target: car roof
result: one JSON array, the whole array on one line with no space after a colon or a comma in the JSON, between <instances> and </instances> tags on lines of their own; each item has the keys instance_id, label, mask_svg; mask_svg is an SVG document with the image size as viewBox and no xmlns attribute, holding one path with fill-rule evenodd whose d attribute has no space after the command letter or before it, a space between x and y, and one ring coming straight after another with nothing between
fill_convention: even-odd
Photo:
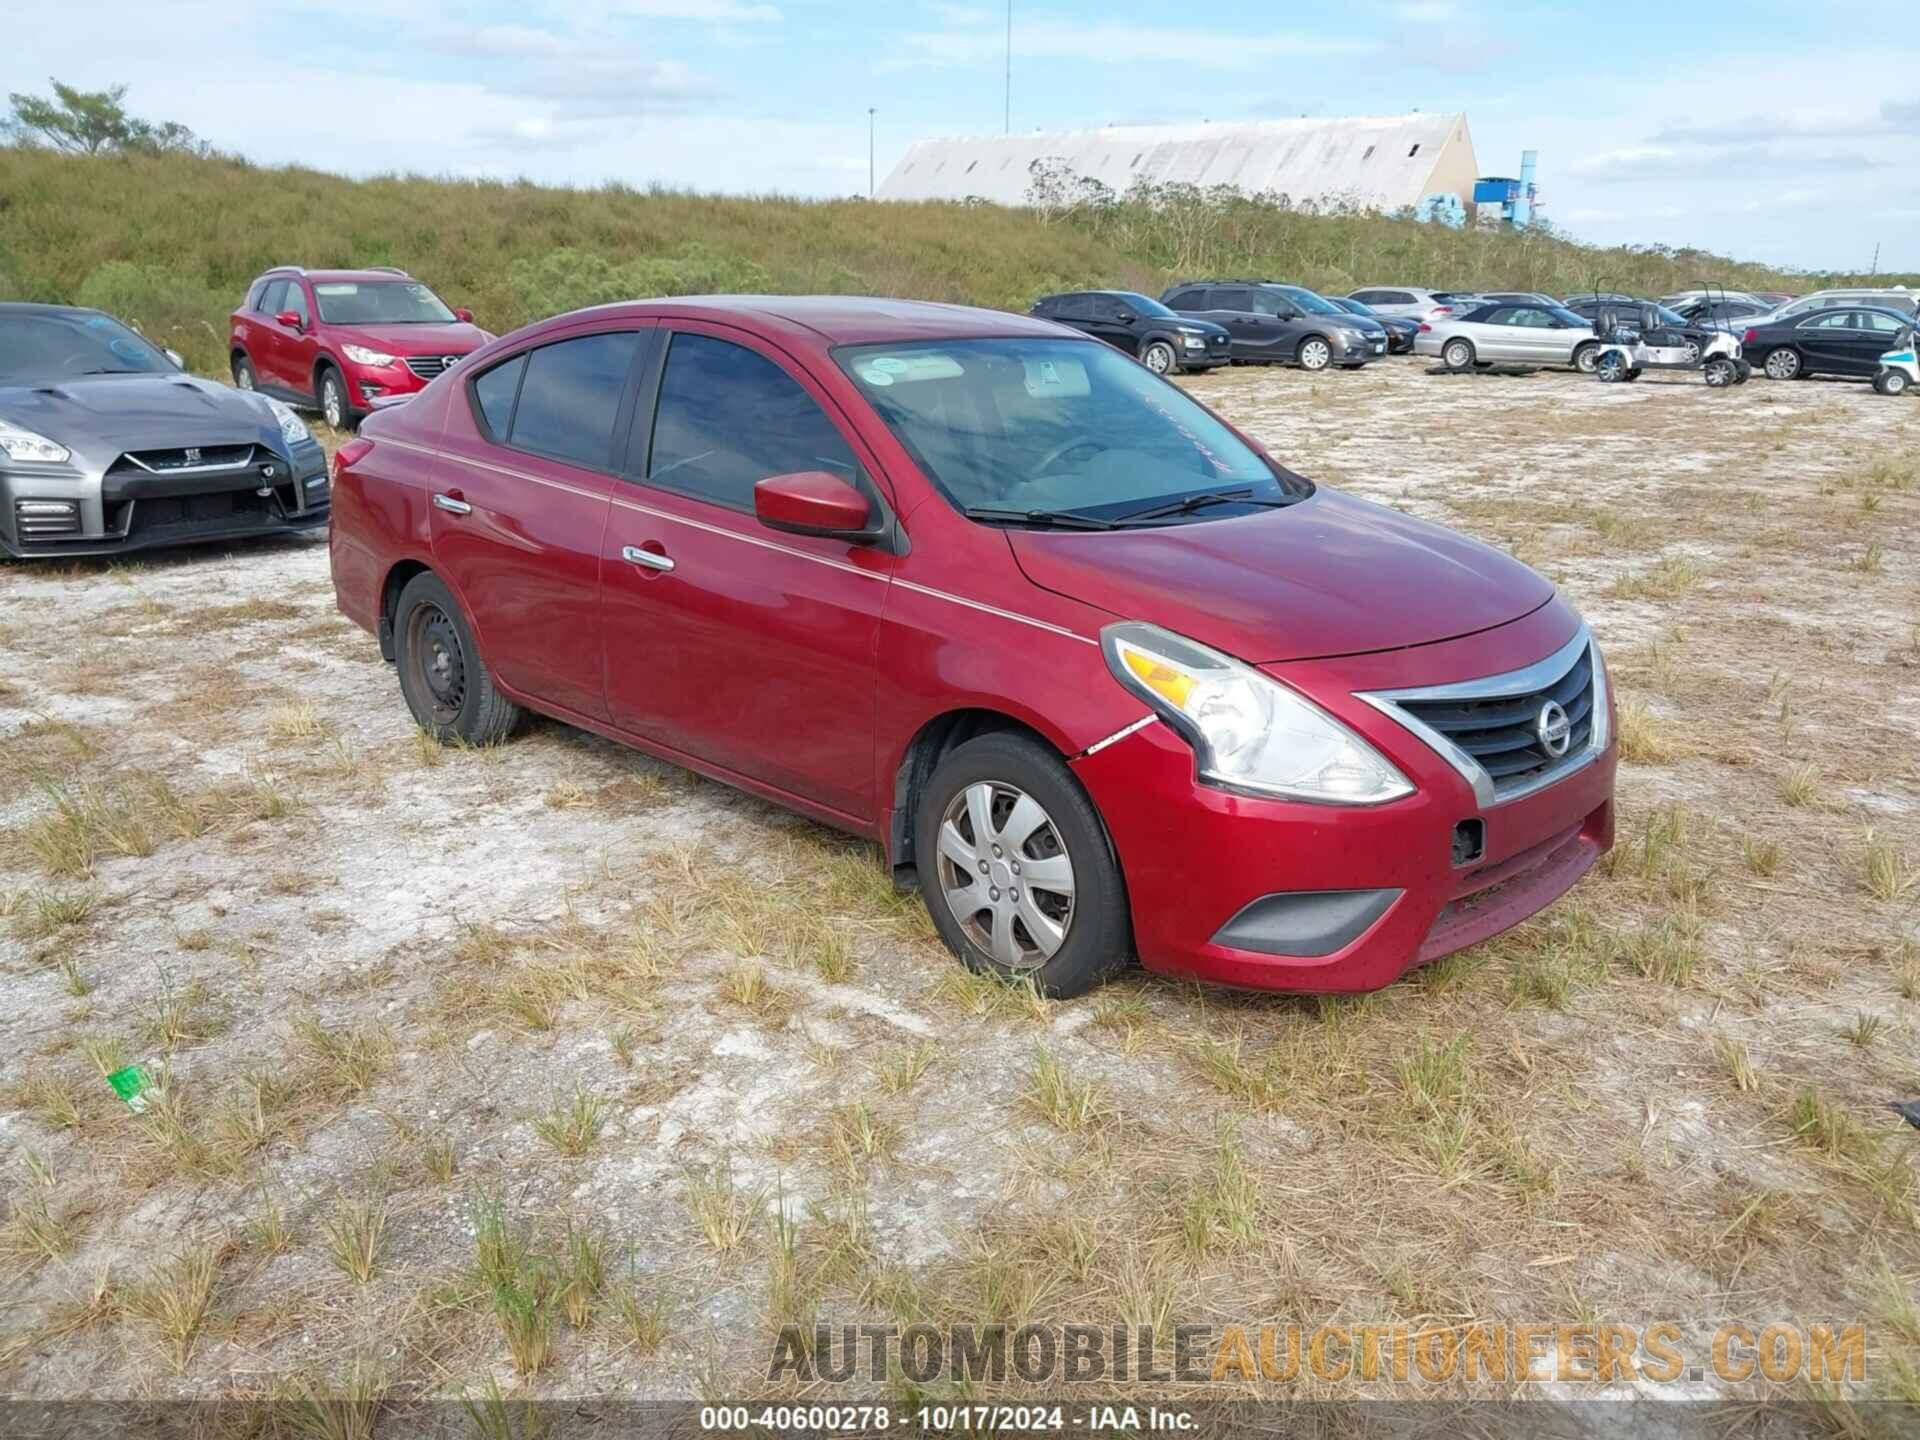
<instances>
[{"instance_id":1,"label":"car roof","mask_svg":"<svg viewBox=\"0 0 1920 1440\"><path fill-rule=\"evenodd\" d=\"M106 312L90 307L83 307L34 302L0 302L0 315L106 315Z\"/></svg>"},{"instance_id":2,"label":"car roof","mask_svg":"<svg viewBox=\"0 0 1920 1440\"><path fill-rule=\"evenodd\" d=\"M590 315L618 319L664 319L705 320L808 346L980 338L1063 338L1073 334L1056 323L1003 311L943 303L859 296L804 296L726 295L620 302L562 315L536 324L520 334L542 332Z\"/></svg>"},{"instance_id":3,"label":"car roof","mask_svg":"<svg viewBox=\"0 0 1920 1440\"><path fill-rule=\"evenodd\" d=\"M305 269L289 266L279 266L263 271L256 279L284 278L289 279L302 278L318 283L393 282L422 283L409 274L389 269L362 268L328 269Z\"/></svg>"}]
</instances>

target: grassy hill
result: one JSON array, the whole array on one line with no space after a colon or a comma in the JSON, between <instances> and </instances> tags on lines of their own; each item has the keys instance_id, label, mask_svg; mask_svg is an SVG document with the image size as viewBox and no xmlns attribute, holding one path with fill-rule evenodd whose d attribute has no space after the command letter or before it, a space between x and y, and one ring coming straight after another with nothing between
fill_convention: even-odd
<instances>
[{"instance_id":1,"label":"grassy hill","mask_svg":"<svg viewBox=\"0 0 1920 1440\"><path fill-rule=\"evenodd\" d=\"M1310 215L1247 199L1186 191L1143 203L1073 205L1048 214L983 205L877 205L857 200L818 201L405 177L357 181L306 170L262 168L233 158L178 155L75 157L34 149L0 148L0 297L92 304L132 321L206 373L225 373L226 317L252 277L271 263L402 265L499 332L575 306L637 296L732 291L878 293L1021 309L1047 290L1100 284L1158 292L1173 280L1198 273L1263 274L1335 291L1381 282L1570 292L1596 283L1651 294L1712 280L1729 286L1802 290L1855 277L1795 275L1690 250L1586 247L1545 232L1458 231L1370 214Z\"/></svg>"}]
</instances>

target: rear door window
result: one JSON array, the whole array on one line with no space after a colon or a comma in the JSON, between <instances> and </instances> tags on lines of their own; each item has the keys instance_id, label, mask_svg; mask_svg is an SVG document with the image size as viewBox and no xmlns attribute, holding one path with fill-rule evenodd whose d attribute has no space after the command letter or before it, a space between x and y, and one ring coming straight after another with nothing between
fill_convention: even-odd
<instances>
[{"instance_id":1,"label":"rear door window","mask_svg":"<svg viewBox=\"0 0 1920 1440\"><path fill-rule=\"evenodd\" d=\"M490 438L502 441L509 433L513 407L526 363L526 356L522 354L490 368L472 382L472 392Z\"/></svg>"},{"instance_id":2,"label":"rear door window","mask_svg":"<svg viewBox=\"0 0 1920 1440\"><path fill-rule=\"evenodd\" d=\"M1177 310L1198 310L1206 308L1206 291L1196 288L1189 288L1172 293L1164 302L1169 308Z\"/></svg>"},{"instance_id":3,"label":"rear door window","mask_svg":"<svg viewBox=\"0 0 1920 1440\"><path fill-rule=\"evenodd\" d=\"M1248 287L1220 287L1209 290L1208 309L1244 313L1250 313L1252 304L1251 293Z\"/></svg>"},{"instance_id":4,"label":"rear door window","mask_svg":"<svg viewBox=\"0 0 1920 1440\"><path fill-rule=\"evenodd\" d=\"M858 485L858 464L843 436L812 396L778 364L749 348L704 334L684 332L673 334L661 378L645 471L647 483L741 511L752 512L754 484L773 475L823 470Z\"/></svg>"},{"instance_id":5,"label":"rear door window","mask_svg":"<svg viewBox=\"0 0 1920 1440\"><path fill-rule=\"evenodd\" d=\"M609 467L614 427L638 340L636 332L624 331L581 336L540 347L527 355L507 442L513 446L580 466L605 470Z\"/></svg>"}]
</instances>

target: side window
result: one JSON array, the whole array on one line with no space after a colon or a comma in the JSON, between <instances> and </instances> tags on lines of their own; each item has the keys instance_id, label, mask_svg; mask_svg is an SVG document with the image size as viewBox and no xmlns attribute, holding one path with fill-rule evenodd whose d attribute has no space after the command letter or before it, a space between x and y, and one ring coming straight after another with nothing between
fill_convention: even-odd
<instances>
[{"instance_id":1,"label":"side window","mask_svg":"<svg viewBox=\"0 0 1920 1440\"><path fill-rule=\"evenodd\" d=\"M1197 310L1206 308L1205 303L1206 295L1204 291L1196 288L1189 288L1173 293L1165 301L1169 308L1177 310Z\"/></svg>"},{"instance_id":2,"label":"side window","mask_svg":"<svg viewBox=\"0 0 1920 1440\"><path fill-rule=\"evenodd\" d=\"M270 316L277 315L284 307L284 296L287 283L281 279L267 283L257 307L259 312Z\"/></svg>"},{"instance_id":3,"label":"side window","mask_svg":"<svg viewBox=\"0 0 1920 1440\"><path fill-rule=\"evenodd\" d=\"M1070 295L1064 298L1060 314L1062 319L1073 321L1088 321L1096 318L1092 297L1083 293Z\"/></svg>"},{"instance_id":4,"label":"side window","mask_svg":"<svg viewBox=\"0 0 1920 1440\"><path fill-rule=\"evenodd\" d=\"M1223 287L1209 290L1209 309L1245 313L1251 309L1251 295L1247 287Z\"/></svg>"},{"instance_id":5,"label":"side window","mask_svg":"<svg viewBox=\"0 0 1920 1440\"><path fill-rule=\"evenodd\" d=\"M1058 318L1061 312L1061 298L1050 296L1038 300L1034 307L1034 314L1046 318Z\"/></svg>"},{"instance_id":6,"label":"side window","mask_svg":"<svg viewBox=\"0 0 1920 1440\"><path fill-rule=\"evenodd\" d=\"M1506 323L1511 325L1532 328L1552 328L1552 317L1536 308L1522 307L1512 311Z\"/></svg>"},{"instance_id":7,"label":"side window","mask_svg":"<svg viewBox=\"0 0 1920 1440\"><path fill-rule=\"evenodd\" d=\"M291 312L297 316L303 328L310 323L310 311L303 287L298 281L289 281L286 285L286 294L281 308Z\"/></svg>"},{"instance_id":8,"label":"side window","mask_svg":"<svg viewBox=\"0 0 1920 1440\"><path fill-rule=\"evenodd\" d=\"M1802 322L1800 328L1813 330L1844 329L1848 327L1850 318L1846 312L1816 313L1813 317Z\"/></svg>"},{"instance_id":9,"label":"side window","mask_svg":"<svg viewBox=\"0 0 1920 1440\"><path fill-rule=\"evenodd\" d=\"M1376 291L1360 291L1348 297L1362 304L1371 305L1385 303L1396 303L1384 298L1384 292Z\"/></svg>"},{"instance_id":10,"label":"side window","mask_svg":"<svg viewBox=\"0 0 1920 1440\"><path fill-rule=\"evenodd\" d=\"M1903 328L1900 322L1890 315L1871 311L1858 312L1856 319L1857 328L1880 333L1893 333Z\"/></svg>"},{"instance_id":11,"label":"side window","mask_svg":"<svg viewBox=\"0 0 1920 1440\"><path fill-rule=\"evenodd\" d=\"M1390 291L1388 292L1379 292L1385 297L1378 303L1395 304L1410 304L1417 303L1414 296L1406 292Z\"/></svg>"},{"instance_id":12,"label":"side window","mask_svg":"<svg viewBox=\"0 0 1920 1440\"><path fill-rule=\"evenodd\" d=\"M1276 292L1265 290L1254 290L1249 294L1248 303L1254 313L1277 317L1283 314L1290 308L1287 300Z\"/></svg>"},{"instance_id":13,"label":"side window","mask_svg":"<svg viewBox=\"0 0 1920 1440\"><path fill-rule=\"evenodd\" d=\"M753 485L772 475L825 470L854 482L858 468L855 457L829 417L792 377L766 357L739 345L700 334L680 333L673 335L660 384L647 478L650 483L745 512L753 509Z\"/></svg>"},{"instance_id":14,"label":"side window","mask_svg":"<svg viewBox=\"0 0 1920 1440\"><path fill-rule=\"evenodd\" d=\"M242 308L252 312L259 313L264 310L263 298L270 282L264 279L255 282L250 289Z\"/></svg>"},{"instance_id":15,"label":"side window","mask_svg":"<svg viewBox=\"0 0 1920 1440\"><path fill-rule=\"evenodd\" d=\"M637 341L634 331L581 336L544 346L528 354L518 402L513 411L510 444L587 468L605 469L609 466L613 429Z\"/></svg>"},{"instance_id":16,"label":"side window","mask_svg":"<svg viewBox=\"0 0 1920 1440\"><path fill-rule=\"evenodd\" d=\"M492 367L472 381L472 391L491 438L503 442L508 434L513 407L526 361L524 353Z\"/></svg>"}]
</instances>

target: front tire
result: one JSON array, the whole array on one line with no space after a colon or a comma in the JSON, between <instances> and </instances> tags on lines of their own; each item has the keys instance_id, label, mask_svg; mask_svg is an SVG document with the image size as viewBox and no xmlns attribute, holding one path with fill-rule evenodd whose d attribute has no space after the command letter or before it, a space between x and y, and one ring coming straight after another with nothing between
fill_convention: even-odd
<instances>
[{"instance_id":1,"label":"front tire","mask_svg":"<svg viewBox=\"0 0 1920 1440\"><path fill-rule=\"evenodd\" d=\"M1332 351L1329 342L1318 336L1308 336L1300 342L1296 354L1296 360L1303 369L1315 372L1326 369L1332 361Z\"/></svg>"},{"instance_id":2,"label":"front tire","mask_svg":"<svg viewBox=\"0 0 1920 1440\"><path fill-rule=\"evenodd\" d=\"M470 625L445 583L429 572L416 575L402 590L394 614L395 655L403 696L417 723L441 743L497 744L508 736L520 718L520 708L499 692L476 647Z\"/></svg>"},{"instance_id":3,"label":"front tire","mask_svg":"<svg viewBox=\"0 0 1920 1440\"><path fill-rule=\"evenodd\" d=\"M250 392L257 390L257 376L250 358L243 353L235 356L232 361L231 368L235 386L240 390Z\"/></svg>"},{"instance_id":4,"label":"front tire","mask_svg":"<svg viewBox=\"0 0 1920 1440\"><path fill-rule=\"evenodd\" d=\"M1706 384L1711 388L1728 388L1737 382L1737 370L1733 360L1722 357L1708 359L1702 367Z\"/></svg>"},{"instance_id":5,"label":"front tire","mask_svg":"<svg viewBox=\"0 0 1920 1440\"><path fill-rule=\"evenodd\" d=\"M1769 378L1777 380L1791 380L1801 377L1804 367L1798 352L1788 347L1779 347L1770 351L1763 359L1762 367Z\"/></svg>"},{"instance_id":6,"label":"front tire","mask_svg":"<svg viewBox=\"0 0 1920 1440\"><path fill-rule=\"evenodd\" d=\"M1447 342L1441 352L1443 362L1448 370L1457 373L1462 373L1472 368L1475 360L1475 350L1470 341L1456 338Z\"/></svg>"},{"instance_id":7,"label":"front tire","mask_svg":"<svg viewBox=\"0 0 1920 1440\"><path fill-rule=\"evenodd\" d=\"M1874 378L1873 387L1878 394L1889 396L1899 396L1909 387L1910 379L1904 371L1893 369L1880 371Z\"/></svg>"},{"instance_id":8,"label":"front tire","mask_svg":"<svg viewBox=\"0 0 1920 1440\"><path fill-rule=\"evenodd\" d=\"M1177 357L1171 345L1161 339L1148 342L1141 352L1141 362L1153 373L1164 376L1172 372L1175 368Z\"/></svg>"},{"instance_id":9,"label":"front tire","mask_svg":"<svg viewBox=\"0 0 1920 1440\"><path fill-rule=\"evenodd\" d=\"M321 412L328 425L335 430L347 430L352 424L352 414L343 377L339 371L327 365L320 370L318 387Z\"/></svg>"},{"instance_id":10,"label":"front tire","mask_svg":"<svg viewBox=\"0 0 1920 1440\"><path fill-rule=\"evenodd\" d=\"M1593 373L1596 379L1603 383L1618 383L1627 379L1629 367L1624 357L1617 352L1606 352L1596 356Z\"/></svg>"},{"instance_id":11,"label":"front tire","mask_svg":"<svg viewBox=\"0 0 1920 1440\"><path fill-rule=\"evenodd\" d=\"M915 818L916 864L923 898L941 938L968 968L1014 980L1031 979L1043 994L1067 999L1093 988L1132 957L1132 936L1124 883L1103 823L1077 779L1048 747L1027 735L999 731L977 737L949 752L930 777Z\"/></svg>"}]
</instances>

